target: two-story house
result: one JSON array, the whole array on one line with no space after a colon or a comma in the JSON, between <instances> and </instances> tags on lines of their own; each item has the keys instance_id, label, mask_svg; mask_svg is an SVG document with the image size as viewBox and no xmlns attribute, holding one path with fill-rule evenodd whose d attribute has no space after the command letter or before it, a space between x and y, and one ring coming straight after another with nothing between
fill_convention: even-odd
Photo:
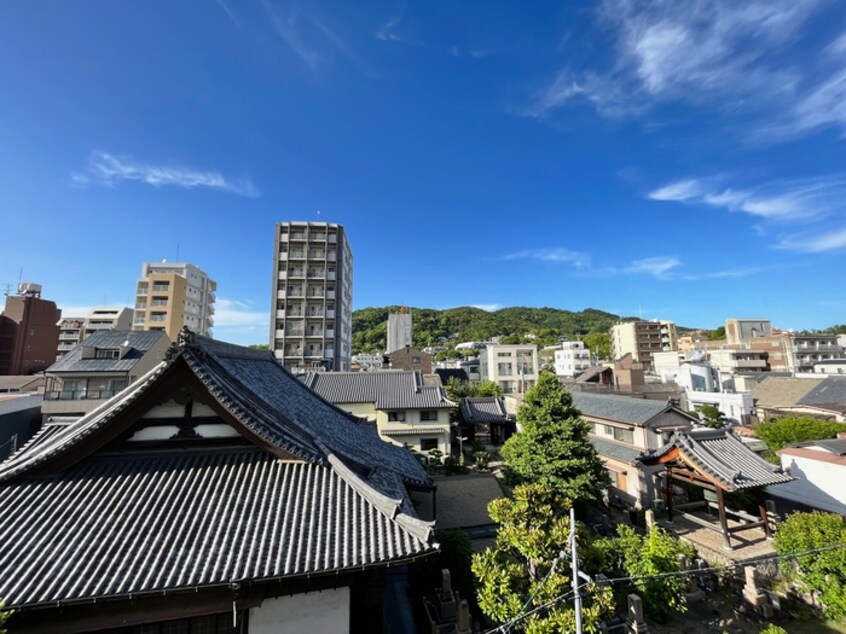
<instances>
[{"instance_id":1,"label":"two-story house","mask_svg":"<svg viewBox=\"0 0 846 634\"><path fill-rule=\"evenodd\" d=\"M573 393L573 403L582 413L582 418L591 424L590 440L605 463L612 481L612 489L609 494L636 508L650 507L656 496L652 477L654 473L660 471L662 467L637 467L634 462L644 453L660 448L668 442L674 431L690 429L699 419L668 402L623 396L582 393Z\"/></svg>"},{"instance_id":2,"label":"two-story house","mask_svg":"<svg viewBox=\"0 0 846 634\"><path fill-rule=\"evenodd\" d=\"M443 387L439 385L426 385L421 372L384 371L380 372L317 372L308 374L304 380L305 384L316 393L339 408L359 417L375 423L380 437L401 446L409 446L416 451L423 452L438 448L444 455L449 455L451 447L450 409L458 405L448 399Z\"/></svg>"},{"instance_id":3,"label":"two-story house","mask_svg":"<svg viewBox=\"0 0 846 634\"><path fill-rule=\"evenodd\" d=\"M170 343L168 336L162 331L100 330L84 339L46 370L47 383L42 406L42 413L45 419L57 416L81 416L92 411L101 404L131 384L161 362Z\"/></svg>"}]
</instances>

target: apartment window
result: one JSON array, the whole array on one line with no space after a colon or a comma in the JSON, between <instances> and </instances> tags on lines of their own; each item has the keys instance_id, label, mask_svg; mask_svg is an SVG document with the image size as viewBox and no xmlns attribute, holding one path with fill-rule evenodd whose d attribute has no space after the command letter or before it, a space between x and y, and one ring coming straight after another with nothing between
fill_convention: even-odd
<instances>
[{"instance_id":1,"label":"apartment window","mask_svg":"<svg viewBox=\"0 0 846 634\"><path fill-rule=\"evenodd\" d=\"M388 411L388 422L405 422L406 418L406 411Z\"/></svg>"},{"instance_id":2,"label":"apartment window","mask_svg":"<svg viewBox=\"0 0 846 634\"><path fill-rule=\"evenodd\" d=\"M511 352L498 352L497 355L499 357L510 357L512 356Z\"/></svg>"},{"instance_id":3,"label":"apartment window","mask_svg":"<svg viewBox=\"0 0 846 634\"><path fill-rule=\"evenodd\" d=\"M426 410L420 412L420 420L423 421L436 422L438 419L438 412L435 410Z\"/></svg>"},{"instance_id":4,"label":"apartment window","mask_svg":"<svg viewBox=\"0 0 846 634\"><path fill-rule=\"evenodd\" d=\"M438 449L438 440L435 438L423 438L420 442L421 451L427 452L431 450Z\"/></svg>"},{"instance_id":5,"label":"apartment window","mask_svg":"<svg viewBox=\"0 0 846 634\"><path fill-rule=\"evenodd\" d=\"M513 367L511 363L497 363L497 371L498 375L505 376L509 376L513 374Z\"/></svg>"}]
</instances>

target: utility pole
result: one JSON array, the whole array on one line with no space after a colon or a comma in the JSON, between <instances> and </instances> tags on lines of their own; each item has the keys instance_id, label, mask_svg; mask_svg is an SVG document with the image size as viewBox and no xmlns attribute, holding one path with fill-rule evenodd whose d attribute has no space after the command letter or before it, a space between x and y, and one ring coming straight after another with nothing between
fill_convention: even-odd
<instances>
[{"instance_id":1,"label":"utility pole","mask_svg":"<svg viewBox=\"0 0 846 634\"><path fill-rule=\"evenodd\" d=\"M570 512L570 542L572 562L572 583L573 591L575 596L574 603L576 634L583 634L582 621L582 599L579 588L579 569L577 549L575 511L571 505Z\"/></svg>"}]
</instances>

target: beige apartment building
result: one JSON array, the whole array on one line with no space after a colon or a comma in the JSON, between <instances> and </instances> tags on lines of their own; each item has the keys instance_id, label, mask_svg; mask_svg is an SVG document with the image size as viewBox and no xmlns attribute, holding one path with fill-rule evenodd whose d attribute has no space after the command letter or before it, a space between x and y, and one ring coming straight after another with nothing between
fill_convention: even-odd
<instances>
[{"instance_id":1,"label":"beige apartment building","mask_svg":"<svg viewBox=\"0 0 846 634\"><path fill-rule=\"evenodd\" d=\"M523 394L537 383L540 367L537 345L533 344L510 345L496 344L489 344L479 355L481 381L492 381L498 384L506 395Z\"/></svg>"},{"instance_id":2,"label":"beige apartment building","mask_svg":"<svg viewBox=\"0 0 846 634\"><path fill-rule=\"evenodd\" d=\"M149 331L164 331L173 342L177 339L179 331L186 325L193 333L211 337L213 322L216 282L211 279L197 266L186 263L170 263L163 261L159 263L144 263L137 286L135 312L132 330Z\"/></svg>"},{"instance_id":3,"label":"beige apartment building","mask_svg":"<svg viewBox=\"0 0 846 634\"><path fill-rule=\"evenodd\" d=\"M678 347L678 340L676 324L670 321L656 321L636 321L617 324L611 328L612 350L615 359L619 359L627 354L631 354L633 361L652 367L653 363L652 353L675 351Z\"/></svg>"}]
</instances>

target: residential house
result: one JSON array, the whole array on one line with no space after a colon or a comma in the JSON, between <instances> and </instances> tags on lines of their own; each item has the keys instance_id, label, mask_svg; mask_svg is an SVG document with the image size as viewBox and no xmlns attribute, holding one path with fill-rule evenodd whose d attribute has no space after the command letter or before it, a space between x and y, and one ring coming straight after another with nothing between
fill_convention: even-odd
<instances>
[{"instance_id":1,"label":"residential house","mask_svg":"<svg viewBox=\"0 0 846 634\"><path fill-rule=\"evenodd\" d=\"M161 362L171 341L163 331L99 330L85 339L46 370L47 382L42 410L45 419L55 416L81 416L90 412L144 375Z\"/></svg>"},{"instance_id":2,"label":"residential house","mask_svg":"<svg viewBox=\"0 0 846 634\"><path fill-rule=\"evenodd\" d=\"M343 372L310 372L304 379L304 384L324 399L355 416L374 423L380 437L399 446L408 446L419 452L427 452L433 449L439 450L445 455L449 455L451 448L450 409L459 406L448 399L442 386L426 384L421 372L384 371L363 373Z\"/></svg>"},{"instance_id":3,"label":"residential house","mask_svg":"<svg viewBox=\"0 0 846 634\"><path fill-rule=\"evenodd\" d=\"M498 384L506 395L523 394L536 383L539 372L538 347L534 344L511 345L495 344L490 344L479 354L481 381L492 381Z\"/></svg>"},{"instance_id":4,"label":"residential house","mask_svg":"<svg viewBox=\"0 0 846 634\"><path fill-rule=\"evenodd\" d=\"M807 394L827 380L823 375L818 378L797 378L789 376L769 375L752 388L750 392L755 402L757 419L764 421L770 418L797 415L819 415L820 412L806 409L798 405Z\"/></svg>"},{"instance_id":5,"label":"residential house","mask_svg":"<svg viewBox=\"0 0 846 634\"><path fill-rule=\"evenodd\" d=\"M612 480L612 486L608 496L637 508L650 507L656 496L652 475L659 468L645 468L640 471L633 465L642 454L659 448L668 442L674 431L690 429L699 419L670 403L626 396L580 393L572 393L573 405L581 411L583 419L591 424L590 440L605 463Z\"/></svg>"},{"instance_id":6,"label":"residential house","mask_svg":"<svg viewBox=\"0 0 846 634\"><path fill-rule=\"evenodd\" d=\"M431 523L417 519L408 491L432 489L432 483L416 459L408 452L381 441L373 429L318 397L278 363L272 352L247 349L184 332L164 361L102 406L73 423L48 423L36 437L0 466L0 592L5 608L15 612L9 624L11 631L112 632L351 632L402 631L399 620L412 609L399 587L404 587L404 566L435 553Z\"/></svg>"},{"instance_id":7,"label":"residential house","mask_svg":"<svg viewBox=\"0 0 846 634\"><path fill-rule=\"evenodd\" d=\"M395 350L387 355L389 363L389 368L393 370L418 371L424 374L432 374L433 368L433 356L407 345L405 348Z\"/></svg>"},{"instance_id":8,"label":"residential house","mask_svg":"<svg viewBox=\"0 0 846 634\"><path fill-rule=\"evenodd\" d=\"M790 445L779 450L782 469L796 479L785 485L771 488L766 492L776 503L777 510L781 515L794 511L818 510L846 515L846 436L837 439L812 441Z\"/></svg>"}]
</instances>

